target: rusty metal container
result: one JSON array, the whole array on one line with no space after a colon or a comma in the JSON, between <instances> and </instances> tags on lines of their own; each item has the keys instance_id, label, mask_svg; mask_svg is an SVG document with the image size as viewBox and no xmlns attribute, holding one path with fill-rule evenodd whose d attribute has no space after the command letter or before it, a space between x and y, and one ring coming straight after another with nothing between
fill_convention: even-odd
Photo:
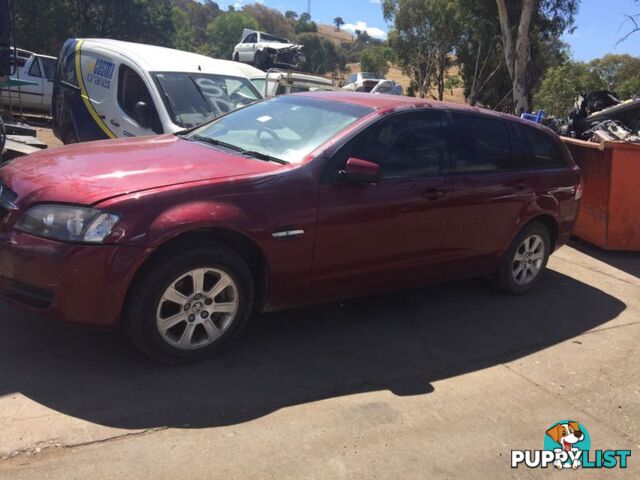
<instances>
[{"instance_id":1,"label":"rusty metal container","mask_svg":"<svg viewBox=\"0 0 640 480\"><path fill-rule=\"evenodd\" d=\"M640 251L640 144L612 142L597 143L567 138L562 138L582 171L584 189L579 213L574 232L579 238L605 249Z\"/></svg>"}]
</instances>

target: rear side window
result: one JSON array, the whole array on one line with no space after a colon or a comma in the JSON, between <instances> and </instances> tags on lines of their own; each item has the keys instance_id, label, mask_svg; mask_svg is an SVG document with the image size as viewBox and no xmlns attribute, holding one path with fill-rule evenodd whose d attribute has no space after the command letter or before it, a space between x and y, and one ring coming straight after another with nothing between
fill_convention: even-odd
<instances>
[{"instance_id":1,"label":"rear side window","mask_svg":"<svg viewBox=\"0 0 640 480\"><path fill-rule=\"evenodd\" d=\"M524 125L516 125L524 148L523 166L529 168L548 168L561 167L565 165L564 157L559 147L549 135L534 128Z\"/></svg>"},{"instance_id":2,"label":"rear side window","mask_svg":"<svg viewBox=\"0 0 640 480\"><path fill-rule=\"evenodd\" d=\"M451 167L453 172L460 173L483 172L506 170L512 168L512 150L508 128L504 121L475 115L456 113L452 113L453 123L450 131L451 153Z\"/></svg>"},{"instance_id":3,"label":"rear side window","mask_svg":"<svg viewBox=\"0 0 640 480\"><path fill-rule=\"evenodd\" d=\"M38 59L34 57L34 59L29 69L29 70L28 74L33 77L41 78L42 76L40 67Z\"/></svg>"}]
</instances>

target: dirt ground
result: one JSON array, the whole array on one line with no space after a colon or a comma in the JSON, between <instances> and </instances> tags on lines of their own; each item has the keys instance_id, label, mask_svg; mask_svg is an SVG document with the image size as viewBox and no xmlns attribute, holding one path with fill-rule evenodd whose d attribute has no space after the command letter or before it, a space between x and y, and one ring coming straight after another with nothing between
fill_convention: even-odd
<instances>
[{"instance_id":1,"label":"dirt ground","mask_svg":"<svg viewBox=\"0 0 640 480\"><path fill-rule=\"evenodd\" d=\"M575 241L552 255L547 274L531 294L512 297L496 293L481 282L473 280L257 317L232 351L200 365L172 368L149 363L130 347L120 336L59 325L0 303L0 479L9 479L294 479L612 478L640 478L640 354L640 253L608 253ZM566 419L576 420L590 435L592 449L631 449L627 469L560 471L510 467L511 450L542 449L547 427Z\"/></svg>"}]
</instances>

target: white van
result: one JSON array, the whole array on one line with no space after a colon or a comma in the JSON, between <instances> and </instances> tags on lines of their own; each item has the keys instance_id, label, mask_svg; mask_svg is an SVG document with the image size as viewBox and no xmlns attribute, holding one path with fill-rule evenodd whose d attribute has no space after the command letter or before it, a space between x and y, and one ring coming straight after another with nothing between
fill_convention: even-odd
<instances>
[{"instance_id":1,"label":"white van","mask_svg":"<svg viewBox=\"0 0 640 480\"><path fill-rule=\"evenodd\" d=\"M60 53L55 78L52 103L53 125L55 135L65 143L71 143L109 138L139 136L174 132L193 127L262 98L261 94L245 73L246 65L242 70L236 62L214 59L201 55L155 46L105 39L71 39L66 41Z\"/></svg>"},{"instance_id":2,"label":"white van","mask_svg":"<svg viewBox=\"0 0 640 480\"><path fill-rule=\"evenodd\" d=\"M11 69L16 72L11 77L28 81L28 85L17 87L4 88L0 90L0 105L23 108L49 114L50 110L56 58L38 54L25 50L11 48Z\"/></svg>"}]
</instances>

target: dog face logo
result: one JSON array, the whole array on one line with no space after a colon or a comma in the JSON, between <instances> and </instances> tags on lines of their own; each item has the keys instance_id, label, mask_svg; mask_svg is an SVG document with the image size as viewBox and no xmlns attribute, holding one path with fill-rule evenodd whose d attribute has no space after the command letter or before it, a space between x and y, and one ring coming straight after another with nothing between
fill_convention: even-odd
<instances>
[{"instance_id":1,"label":"dog face logo","mask_svg":"<svg viewBox=\"0 0 640 480\"><path fill-rule=\"evenodd\" d=\"M588 442L584 442L586 438L584 429L580 427L579 423L575 421L561 421L546 430L545 448L567 453L569 460L565 461L558 459L553 463L556 468L571 468L575 469L581 466L580 456L576 454L581 450L589 450Z\"/></svg>"},{"instance_id":2,"label":"dog face logo","mask_svg":"<svg viewBox=\"0 0 640 480\"><path fill-rule=\"evenodd\" d=\"M545 432L566 451L570 451L574 445L584 439L584 435L580 430L579 423L572 421L570 422L556 425Z\"/></svg>"}]
</instances>

